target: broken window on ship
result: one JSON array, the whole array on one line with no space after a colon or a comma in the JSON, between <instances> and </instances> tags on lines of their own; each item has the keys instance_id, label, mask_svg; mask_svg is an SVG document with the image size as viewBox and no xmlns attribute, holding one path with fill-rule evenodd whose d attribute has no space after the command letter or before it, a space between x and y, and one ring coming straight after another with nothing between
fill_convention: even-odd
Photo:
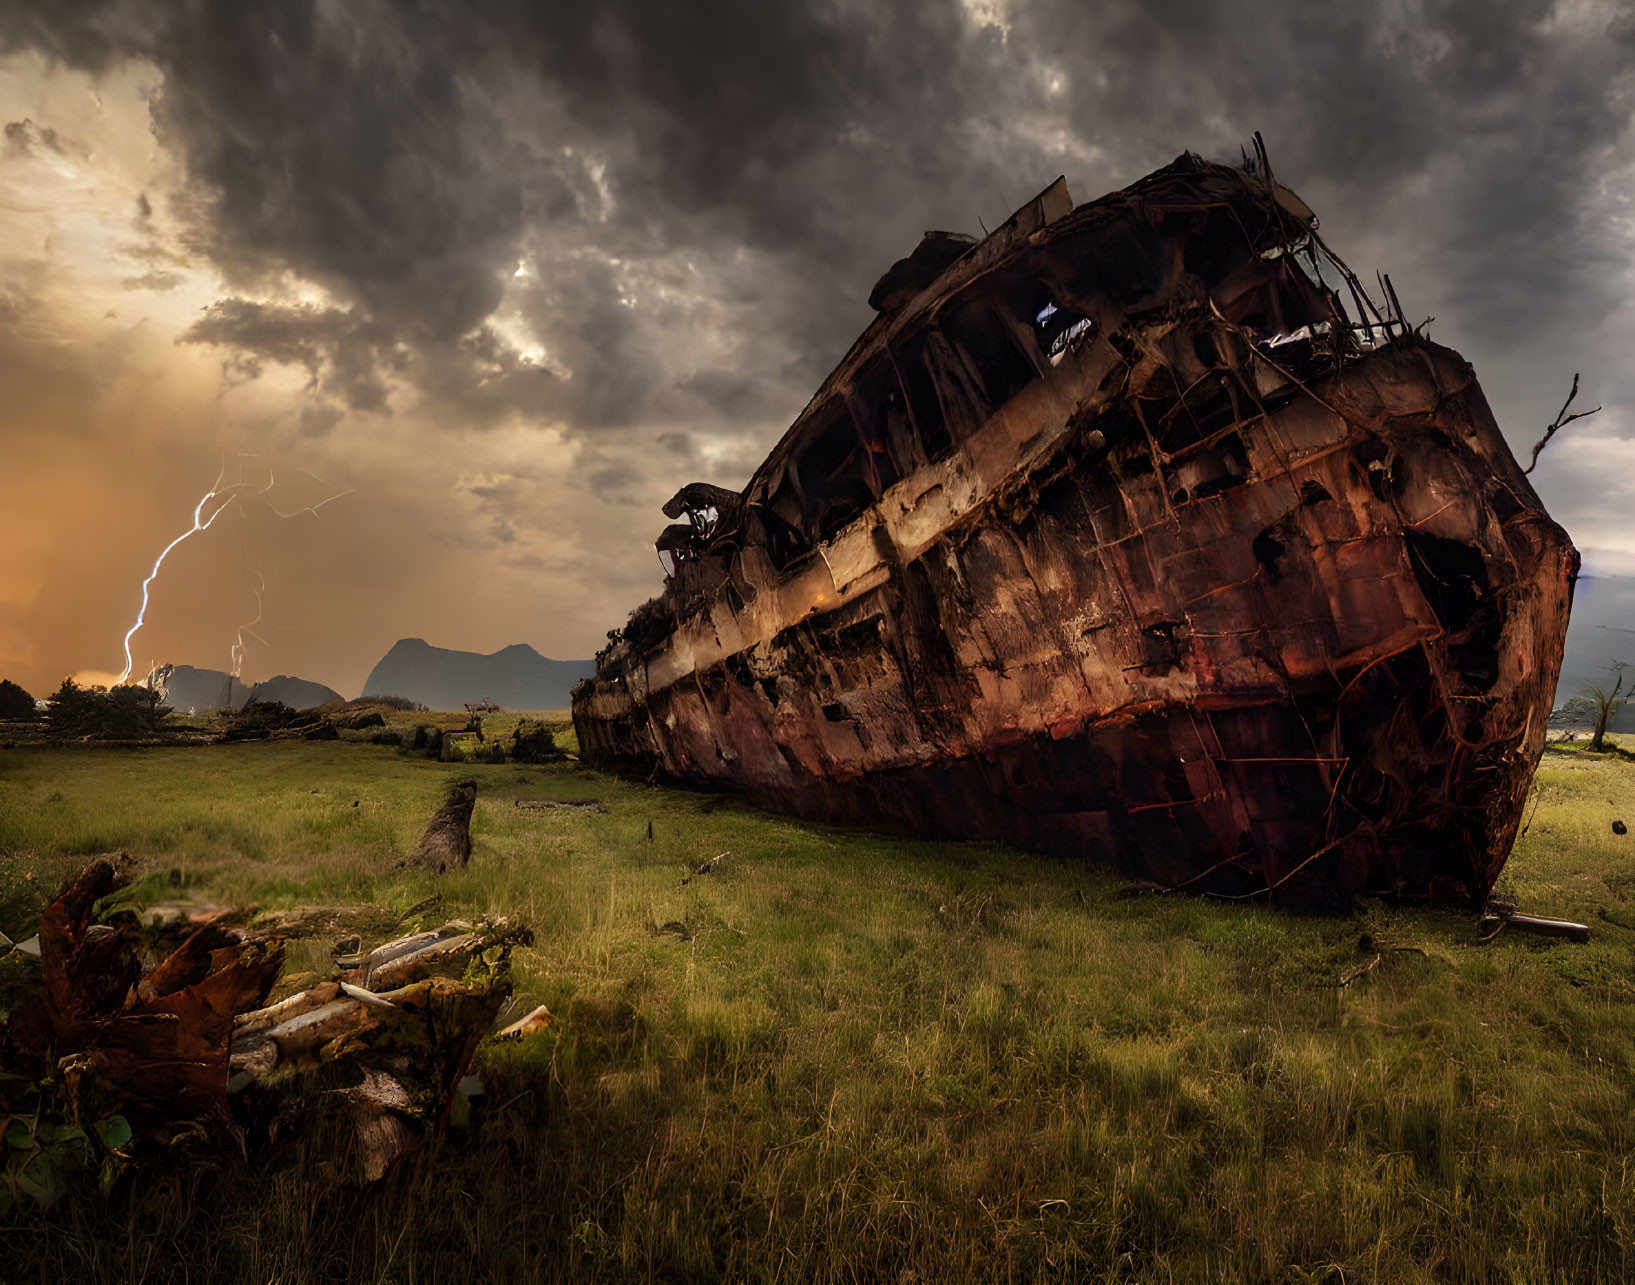
<instances>
[{"instance_id":1,"label":"broken window on ship","mask_svg":"<svg viewBox=\"0 0 1635 1285\"><path fill-rule=\"evenodd\" d=\"M1039 373L999 314L981 299L967 299L950 308L940 320L940 329L964 354L975 373L986 405L980 418L985 419L1038 377Z\"/></svg>"},{"instance_id":2,"label":"broken window on ship","mask_svg":"<svg viewBox=\"0 0 1635 1285\"><path fill-rule=\"evenodd\" d=\"M851 386L848 397L859 436L874 458L878 496L900 478L936 458L938 453L928 445L911 416L899 376L889 354L882 352L876 354L861 367ZM950 444L941 430L940 407L931 426L944 449Z\"/></svg>"},{"instance_id":3,"label":"broken window on ship","mask_svg":"<svg viewBox=\"0 0 1635 1285\"><path fill-rule=\"evenodd\" d=\"M815 541L829 540L873 502L885 487L896 480L895 469L883 448L877 452L860 439L854 420L843 399L836 397L816 413L818 427L811 433L795 464L796 481L806 502L807 529Z\"/></svg>"},{"instance_id":4,"label":"broken window on ship","mask_svg":"<svg viewBox=\"0 0 1635 1285\"><path fill-rule=\"evenodd\" d=\"M938 389L937 373L928 362L930 355L929 336L922 331L902 337L891 349L891 361L900 379L913 426L928 461L940 459L952 451L953 439L946 422L946 415Z\"/></svg>"},{"instance_id":5,"label":"broken window on ship","mask_svg":"<svg viewBox=\"0 0 1635 1285\"><path fill-rule=\"evenodd\" d=\"M1015 320L1019 332L1024 330L1031 337L1034 358L1043 373L1053 369L1086 336L1093 332L1093 321L1057 289L1035 276L1025 273L1009 277L995 286L1005 312Z\"/></svg>"},{"instance_id":6,"label":"broken window on ship","mask_svg":"<svg viewBox=\"0 0 1635 1285\"><path fill-rule=\"evenodd\" d=\"M1048 300L1034 314L1032 326L1039 349L1052 366L1058 365L1076 339L1090 330L1092 324L1089 318L1073 310Z\"/></svg>"}]
</instances>

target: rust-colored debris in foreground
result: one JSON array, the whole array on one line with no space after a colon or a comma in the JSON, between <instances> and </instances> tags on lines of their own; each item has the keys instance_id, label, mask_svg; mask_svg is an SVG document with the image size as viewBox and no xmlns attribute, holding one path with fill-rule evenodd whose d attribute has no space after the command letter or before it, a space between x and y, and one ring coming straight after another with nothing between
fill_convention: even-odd
<instances>
[{"instance_id":1,"label":"rust-colored debris in foreground","mask_svg":"<svg viewBox=\"0 0 1635 1285\"><path fill-rule=\"evenodd\" d=\"M507 964L511 947L532 941L528 930L500 923L454 923L335 960L336 976L268 1005L284 959L283 941L250 937L215 914L144 971L140 936L131 928L92 923L93 907L117 888L114 868L105 860L92 865L41 915L38 996L0 1027L7 1068L46 1095L35 1109L83 1125L121 1117L134 1130L134 1145L170 1146L183 1137L244 1147L250 1134L265 1141L299 1131L321 1114L350 1127L356 1176L374 1181L401 1155L446 1126L459 1084L508 997ZM512 1037L543 1029L549 1020L536 1012L531 1026L511 1029Z\"/></svg>"},{"instance_id":2,"label":"rust-colored debris in foreground","mask_svg":"<svg viewBox=\"0 0 1635 1285\"><path fill-rule=\"evenodd\" d=\"M573 701L581 753L593 763L742 789L765 806L816 819L1018 844L1110 860L1165 887L1324 905L1364 892L1481 905L1508 855L1551 710L1578 557L1514 461L1467 362L1408 326L1387 278L1376 302L1318 237L1312 211L1273 178L1263 152L1241 169L1186 156L1124 190L1075 208L1060 179L982 242L934 232L880 280L870 301L880 312L740 494L696 482L677 492L659 546L668 584L613 639Z\"/></svg>"}]
</instances>

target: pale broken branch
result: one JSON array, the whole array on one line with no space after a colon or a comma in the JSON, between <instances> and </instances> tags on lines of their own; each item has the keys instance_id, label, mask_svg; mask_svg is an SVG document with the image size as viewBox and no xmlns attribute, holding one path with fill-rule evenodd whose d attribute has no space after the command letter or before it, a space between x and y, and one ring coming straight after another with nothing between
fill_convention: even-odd
<instances>
[{"instance_id":1,"label":"pale broken branch","mask_svg":"<svg viewBox=\"0 0 1635 1285\"><path fill-rule=\"evenodd\" d=\"M555 1019L546 1006L541 1004L524 1016L494 1033L494 1038L498 1040L521 1040L547 1029L555 1024Z\"/></svg>"},{"instance_id":2,"label":"pale broken branch","mask_svg":"<svg viewBox=\"0 0 1635 1285\"><path fill-rule=\"evenodd\" d=\"M694 870L683 876L680 882L680 886L684 887L694 879L712 872L719 863L723 861L731 855L730 851L720 854L702 863Z\"/></svg>"},{"instance_id":3,"label":"pale broken branch","mask_svg":"<svg viewBox=\"0 0 1635 1285\"><path fill-rule=\"evenodd\" d=\"M1342 976L1338 984L1339 988L1343 989L1362 976L1370 972L1381 963L1382 954L1376 953L1371 960L1350 970Z\"/></svg>"},{"instance_id":4,"label":"pale broken branch","mask_svg":"<svg viewBox=\"0 0 1635 1285\"><path fill-rule=\"evenodd\" d=\"M1561 409L1555 419L1545 430L1543 435L1533 448L1530 464L1522 472L1529 475L1536 466L1541 453L1556 433L1575 420L1587 417L1598 412L1603 408L1598 406L1590 410L1568 414L1568 410L1578 393L1580 374L1575 372L1569 394Z\"/></svg>"},{"instance_id":5,"label":"pale broken branch","mask_svg":"<svg viewBox=\"0 0 1635 1285\"><path fill-rule=\"evenodd\" d=\"M1488 904L1487 913L1479 920L1477 945L1485 944L1497 936L1501 930L1508 927L1521 931L1583 943L1590 939L1590 931L1587 925L1573 921L1549 918L1519 913L1511 903L1493 899Z\"/></svg>"}]
</instances>

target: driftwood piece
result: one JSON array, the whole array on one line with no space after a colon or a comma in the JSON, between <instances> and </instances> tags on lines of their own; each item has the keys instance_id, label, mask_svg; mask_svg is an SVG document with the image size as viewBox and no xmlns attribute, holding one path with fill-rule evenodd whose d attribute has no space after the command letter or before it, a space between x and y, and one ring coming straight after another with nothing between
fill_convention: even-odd
<instances>
[{"instance_id":1,"label":"driftwood piece","mask_svg":"<svg viewBox=\"0 0 1635 1285\"><path fill-rule=\"evenodd\" d=\"M477 786L475 780L460 781L452 786L446 801L429 823L418 845L406 864L430 866L440 875L453 867L464 869L469 862L471 851L470 827L475 802Z\"/></svg>"},{"instance_id":2,"label":"driftwood piece","mask_svg":"<svg viewBox=\"0 0 1635 1285\"><path fill-rule=\"evenodd\" d=\"M354 971L360 972L365 983L371 970L397 957L411 953L439 939L441 935L455 935L454 930L446 933L443 929L418 932L388 942L367 952L342 954L337 954L334 961L343 971L343 976L352 981ZM453 929L453 925L445 925L447 929Z\"/></svg>"},{"instance_id":3,"label":"driftwood piece","mask_svg":"<svg viewBox=\"0 0 1635 1285\"><path fill-rule=\"evenodd\" d=\"M256 1031L273 1027L299 1014L329 1003L339 994L339 985L333 982L324 982L264 1008L240 1014L234 1019L233 1028L235 1040Z\"/></svg>"},{"instance_id":4,"label":"driftwood piece","mask_svg":"<svg viewBox=\"0 0 1635 1285\"><path fill-rule=\"evenodd\" d=\"M1587 942L1591 933L1587 925L1571 921L1521 914L1512 912L1504 918L1508 927L1541 935L1558 937L1577 942Z\"/></svg>"},{"instance_id":5,"label":"driftwood piece","mask_svg":"<svg viewBox=\"0 0 1635 1285\"><path fill-rule=\"evenodd\" d=\"M390 990L430 974L451 969L458 971L468 959L482 951L488 943L478 934L466 933L428 943L415 950L387 961L372 971L368 981L371 990L379 991Z\"/></svg>"}]
</instances>

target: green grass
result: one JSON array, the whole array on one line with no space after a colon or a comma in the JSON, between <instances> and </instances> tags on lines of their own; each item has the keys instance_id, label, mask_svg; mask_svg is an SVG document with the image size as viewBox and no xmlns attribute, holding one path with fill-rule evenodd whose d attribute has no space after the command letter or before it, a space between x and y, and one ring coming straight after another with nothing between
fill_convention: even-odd
<instances>
[{"instance_id":1,"label":"green grass","mask_svg":"<svg viewBox=\"0 0 1635 1285\"><path fill-rule=\"evenodd\" d=\"M141 1172L106 1205L74 1205L0 1231L18 1248L0 1266L3 1279L563 1279L1586 1281L1635 1277L1635 837L1612 834L1613 817L1635 824L1635 763L1563 747L1545 754L1534 813L1498 891L1528 910L1590 922L1588 946L1505 934L1478 947L1470 917L1373 905L1345 918L1135 893L1108 872L989 846L889 840L788 822L702 795L654 789L566 766L437 764L364 744L272 743L190 749L0 751L0 928L17 937L60 878L92 852L129 850L163 887L278 912L325 905L369 934L434 890L430 875L396 869L453 778L480 781L471 867L442 879L439 915L503 913L531 922L539 940L516 959L519 995L559 1015L554 1038L483 1054L490 1104L474 1129L367 1192L332 1188L319 1164ZM517 798L599 799L607 814L516 809ZM732 855L682 888L682 874L724 851ZM1379 952L1380 964L1341 990L1339 980Z\"/></svg>"}]
</instances>

